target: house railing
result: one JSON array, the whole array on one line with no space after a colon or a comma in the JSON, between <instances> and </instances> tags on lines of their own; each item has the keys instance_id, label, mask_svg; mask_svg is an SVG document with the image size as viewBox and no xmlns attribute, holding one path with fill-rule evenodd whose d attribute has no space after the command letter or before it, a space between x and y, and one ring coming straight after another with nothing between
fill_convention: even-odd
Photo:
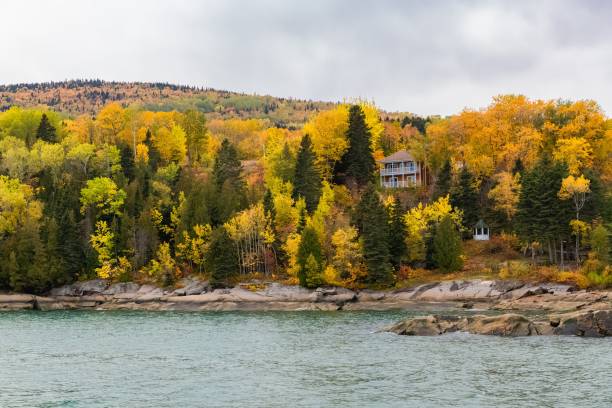
<instances>
[{"instance_id":1,"label":"house railing","mask_svg":"<svg viewBox=\"0 0 612 408\"><path fill-rule=\"evenodd\" d=\"M417 166L399 166L401 167L389 168L381 168L380 171L380 176L396 175L409 174L413 174L417 173Z\"/></svg>"},{"instance_id":2,"label":"house railing","mask_svg":"<svg viewBox=\"0 0 612 408\"><path fill-rule=\"evenodd\" d=\"M383 181L382 183L383 187L388 188L405 188L412 187L416 186L416 181L412 180L407 180L405 181L401 180L397 180L395 181Z\"/></svg>"}]
</instances>

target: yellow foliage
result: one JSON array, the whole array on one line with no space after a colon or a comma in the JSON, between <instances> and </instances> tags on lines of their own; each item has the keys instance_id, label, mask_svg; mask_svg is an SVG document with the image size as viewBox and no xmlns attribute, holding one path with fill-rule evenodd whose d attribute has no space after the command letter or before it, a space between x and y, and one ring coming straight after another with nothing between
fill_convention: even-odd
<instances>
[{"instance_id":1,"label":"yellow foliage","mask_svg":"<svg viewBox=\"0 0 612 408\"><path fill-rule=\"evenodd\" d=\"M521 187L520 182L520 176L517 172L516 176L509 172L501 172L496 175L495 178L497 182L496 186L491 189L488 194L488 197L493 201L495 209L505 214L508 219L512 219L517 209L517 205L519 201L519 196Z\"/></svg>"},{"instance_id":2,"label":"yellow foliage","mask_svg":"<svg viewBox=\"0 0 612 408\"><path fill-rule=\"evenodd\" d=\"M581 169L587 168L591 167L592 163L593 150L588 141L583 138L571 137L566 139L561 139L557 141L556 149L553 154L554 159L566 163L568 167L570 174L578 174Z\"/></svg>"}]
</instances>

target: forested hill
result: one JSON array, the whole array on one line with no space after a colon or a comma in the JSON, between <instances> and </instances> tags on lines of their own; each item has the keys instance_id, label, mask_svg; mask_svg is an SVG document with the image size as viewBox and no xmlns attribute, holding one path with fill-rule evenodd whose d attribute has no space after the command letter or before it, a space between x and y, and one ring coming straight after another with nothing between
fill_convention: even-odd
<instances>
[{"instance_id":1,"label":"forested hill","mask_svg":"<svg viewBox=\"0 0 612 408\"><path fill-rule=\"evenodd\" d=\"M194 109L205 113L209 119L245 118L267 118L280 127L297 126L307 121L313 114L334 107L336 103L256 95L164 83L126 82L110 82L99 80L68 80L70 81L23 84L0 85L0 111L6 110L12 106L30 107L46 105L57 111L76 116L86 113L95 114L104 106L112 102L118 102L124 107L134 104L141 105L144 109L154 111L165 111Z\"/></svg>"}]
</instances>

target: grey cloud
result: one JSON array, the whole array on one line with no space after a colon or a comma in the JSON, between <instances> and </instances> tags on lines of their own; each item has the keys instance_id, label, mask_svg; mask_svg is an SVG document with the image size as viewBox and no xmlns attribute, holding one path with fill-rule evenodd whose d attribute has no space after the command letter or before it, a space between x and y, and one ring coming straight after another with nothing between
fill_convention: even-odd
<instances>
[{"instance_id":1,"label":"grey cloud","mask_svg":"<svg viewBox=\"0 0 612 408\"><path fill-rule=\"evenodd\" d=\"M612 60L611 27L612 3L605 1L395 1L316 0L304 1L263 0L195 1L130 1L108 0L104 2L69 0L58 2L25 0L3 4L3 14L28 17L7 19L0 29L0 52L3 58L0 68L0 81L7 83L95 77L111 80L164 81L281 96L331 100L355 97L373 98L383 109L411 111L422 114L452 114L467 106L475 108L489 104L492 96L506 92L523 93L534 98L590 98L599 101L609 112L612 107L612 96L607 91Z\"/></svg>"}]
</instances>

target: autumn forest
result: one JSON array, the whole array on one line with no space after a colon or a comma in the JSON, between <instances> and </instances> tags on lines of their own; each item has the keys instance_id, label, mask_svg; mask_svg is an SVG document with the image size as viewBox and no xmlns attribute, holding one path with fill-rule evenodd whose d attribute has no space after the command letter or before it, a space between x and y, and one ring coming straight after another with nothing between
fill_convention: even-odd
<instances>
[{"instance_id":1,"label":"autumn forest","mask_svg":"<svg viewBox=\"0 0 612 408\"><path fill-rule=\"evenodd\" d=\"M357 100L335 103L312 102L141 84L113 84L93 82L5 87L1 90L0 135L0 289L36 293L67 283L96 277L117 281L137 281L172 287L183 277L197 274L219 288L252 279L277 280L313 288L323 285L387 288L450 273L568 282L584 287L611 286L610 235L612 228L612 124L595 101L533 100L521 95L497 95L486 108L467 109L447 117L421 117L408 113L385 113L369 101ZM379 160L401 150L409 152L429 174L421 185L385 189L379 181ZM492 236L486 243L473 241L473 227L479 222L486 223Z\"/></svg>"}]
</instances>

